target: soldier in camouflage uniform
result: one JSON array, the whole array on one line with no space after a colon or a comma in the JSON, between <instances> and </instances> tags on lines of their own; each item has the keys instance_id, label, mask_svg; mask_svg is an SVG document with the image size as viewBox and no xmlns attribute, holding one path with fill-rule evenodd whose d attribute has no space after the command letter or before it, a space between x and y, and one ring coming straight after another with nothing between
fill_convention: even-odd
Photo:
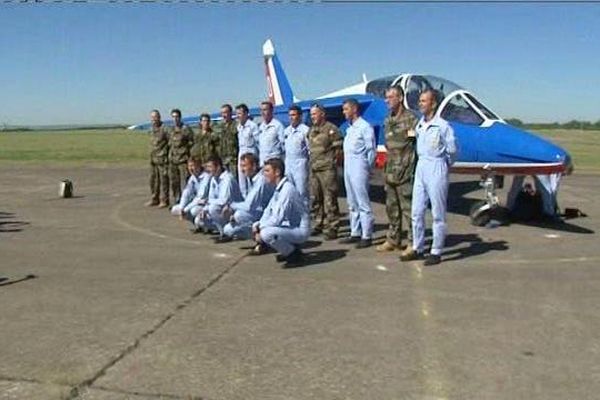
<instances>
[{"instance_id":1,"label":"soldier in camouflage uniform","mask_svg":"<svg viewBox=\"0 0 600 400\"><path fill-rule=\"evenodd\" d=\"M152 196L150 201L145 204L148 206L157 206L160 208L166 208L169 204L169 182L168 171L169 135L167 127L163 125L160 114L158 110L153 110L150 115L152 124L150 132L152 140L151 142L150 163L150 185Z\"/></svg>"},{"instance_id":2,"label":"soldier in camouflage uniform","mask_svg":"<svg viewBox=\"0 0 600 400\"><path fill-rule=\"evenodd\" d=\"M325 231L325 240L333 240L337 238L340 218L338 199L338 183L336 162L341 150L343 141L338 128L333 124L327 121L324 108L317 104L311 107L310 112L312 125L308 133L310 152L310 182L312 207L311 212L315 221L313 235L318 234Z\"/></svg>"},{"instance_id":3,"label":"soldier in camouflage uniform","mask_svg":"<svg viewBox=\"0 0 600 400\"><path fill-rule=\"evenodd\" d=\"M194 143L190 152L191 157L201 160L205 164L209 158L217 155L218 139L212 129L210 115L206 114L202 114L200 118L200 123L199 130L194 137Z\"/></svg>"},{"instance_id":4,"label":"soldier in camouflage uniform","mask_svg":"<svg viewBox=\"0 0 600 400\"><path fill-rule=\"evenodd\" d=\"M238 150L239 152L237 126L236 122L232 119L232 106L228 104L224 104L221 108L221 112L222 120L215 130L219 139L219 145L217 152L223 162L223 166L229 170L237 180L238 174L237 168Z\"/></svg>"},{"instance_id":5,"label":"soldier in camouflage uniform","mask_svg":"<svg viewBox=\"0 0 600 400\"><path fill-rule=\"evenodd\" d=\"M187 166L187 161L189 157L190 149L193 143L193 133L190 127L182 123L181 118L181 112L178 108L171 111L171 116L174 121L174 126L169 129L169 176L171 184L171 189L175 204L179 203L182 189L186 184L189 177Z\"/></svg>"},{"instance_id":6,"label":"soldier in camouflage uniform","mask_svg":"<svg viewBox=\"0 0 600 400\"><path fill-rule=\"evenodd\" d=\"M386 90L386 102L391 114L385 119L384 127L387 155L384 172L385 176L386 204L386 209L389 221L389 226L386 241L377 247L378 252L391 251L401 248L403 221L407 230L407 243L412 244L411 204L413 183L416 158L414 130L418 120L411 111L404 108L403 103L404 94L402 89L398 87L392 87Z\"/></svg>"}]
</instances>

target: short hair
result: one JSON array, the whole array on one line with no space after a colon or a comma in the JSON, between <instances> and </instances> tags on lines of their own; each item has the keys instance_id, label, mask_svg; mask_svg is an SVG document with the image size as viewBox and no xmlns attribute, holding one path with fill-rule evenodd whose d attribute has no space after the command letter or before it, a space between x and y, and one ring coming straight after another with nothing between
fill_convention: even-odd
<instances>
[{"instance_id":1,"label":"short hair","mask_svg":"<svg viewBox=\"0 0 600 400\"><path fill-rule=\"evenodd\" d=\"M155 113L159 115L160 117L160 111L157 109L152 109L150 113L151 114Z\"/></svg>"},{"instance_id":2,"label":"short hair","mask_svg":"<svg viewBox=\"0 0 600 400\"><path fill-rule=\"evenodd\" d=\"M227 103L225 105L224 103L221 107L221 109L223 108L227 108L229 112L232 112L233 110L231 105Z\"/></svg>"},{"instance_id":3,"label":"short hair","mask_svg":"<svg viewBox=\"0 0 600 400\"><path fill-rule=\"evenodd\" d=\"M180 109L176 108L175 108L171 110L170 114L177 114L181 119L181 113Z\"/></svg>"},{"instance_id":4,"label":"short hair","mask_svg":"<svg viewBox=\"0 0 600 400\"><path fill-rule=\"evenodd\" d=\"M299 113L300 114L302 114L302 110L301 107L295 104L292 104L288 109L288 111L295 111Z\"/></svg>"},{"instance_id":5,"label":"short hair","mask_svg":"<svg viewBox=\"0 0 600 400\"><path fill-rule=\"evenodd\" d=\"M419 96L424 95L422 94L430 93L436 104L436 109L438 105L439 107L441 95L439 94L441 93L436 90L431 88L427 88L422 91Z\"/></svg>"},{"instance_id":6,"label":"short hair","mask_svg":"<svg viewBox=\"0 0 600 400\"><path fill-rule=\"evenodd\" d=\"M200 117L200 121L201 120L205 118L209 120L210 122L211 118L210 115L206 113L202 113Z\"/></svg>"},{"instance_id":7,"label":"short hair","mask_svg":"<svg viewBox=\"0 0 600 400\"><path fill-rule=\"evenodd\" d=\"M314 108L316 108L325 113L326 113L326 109L325 108L322 104L318 103L314 103L311 105L311 109Z\"/></svg>"},{"instance_id":8,"label":"short hair","mask_svg":"<svg viewBox=\"0 0 600 400\"><path fill-rule=\"evenodd\" d=\"M203 164L201 158L197 156L192 157L188 158L187 162L190 163L198 164L202 165Z\"/></svg>"},{"instance_id":9,"label":"short hair","mask_svg":"<svg viewBox=\"0 0 600 400\"><path fill-rule=\"evenodd\" d=\"M279 158L270 158L264 162L264 166L270 165L272 168L280 171L280 175L283 177L285 174L285 165L283 160Z\"/></svg>"},{"instance_id":10,"label":"short hair","mask_svg":"<svg viewBox=\"0 0 600 400\"><path fill-rule=\"evenodd\" d=\"M207 158L206 163L211 163L222 168L223 167L222 158L216 155L211 155L211 156Z\"/></svg>"},{"instance_id":11,"label":"short hair","mask_svg":"<svg viewBox=\"0 0 600 400\"><path fill-rule=\"evenodd\" d=\"M274 107L273 108L273 104L269 101L262 101L260 104L261 106L264 105L268 106L271 111L272 111Z\"/></svg>"},{"instance_id":12,"label":"short hair","mask_svg":"<svg viewBox=\"0 0 600 400\"><path fill-rule=\"evenodd\" d=\"M240 160L242 161L246 161L246 160L250 161L253 165L258 165L259 161L258 157L253 153L248 152L241 155Z\"/></svg>"},{"instance_id":13,"label":"short hair","mask_svg":"<svg viewBox=\"0 0 600 400\"><path fill-rule=\"evenodd\" d=\"M243 103L239 104L235 107L236 110L240 110L244 112L245 113L249 113L249 110L247 105Z\"/></svg>"},{"instance_id":14,"label":"short hair","mask_svg":"<svg viewBox=\"0 0 600 400\"><path fill-rule=\"evenodd\" d=\"M343 105L347 105L346 104L359 108L359 104L357 100L354 98L348 98L343 101Z\"/></svg>"},{"instance_id":15,"label":"short hair","mask_svg":"<svg viewBox=\"0 0 600 400\"><path fill-rule=\"evenodd\" d=\"M405 94L403 89L400 86L396 85L395 86L391 86L386 89L386 93L391 91L394 90L398 93L399 97L400 97L404 98Z\"/></svg>"}]
</instances>

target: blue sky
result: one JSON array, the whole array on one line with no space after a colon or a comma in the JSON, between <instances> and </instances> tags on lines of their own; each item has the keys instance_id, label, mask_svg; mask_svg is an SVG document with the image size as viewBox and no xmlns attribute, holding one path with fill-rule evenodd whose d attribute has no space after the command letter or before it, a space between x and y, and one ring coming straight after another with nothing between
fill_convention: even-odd
<instances>
[{"instance_id":1,"label":"blue sky","mask_svg":"<svg viewBox=\"0 0 600 400\"><path fill-rule=\"evenodd\" d=\"M600 4L397 4L78 4L74 5L30 4L1 5L0 14L0 124L131 123L145 121L149 110L155 107L165 111L177 106L187 115L216 110L222 102L257 104L267 94L260 46L266 38L272 38L297 97L307 99L359 82L364 71L369 79L403 72L428 73L452 80L472 91L491 108L503 117L516 117L529 121L566 121L572 119L600 120Z\"/></svg>"}]
</instances>

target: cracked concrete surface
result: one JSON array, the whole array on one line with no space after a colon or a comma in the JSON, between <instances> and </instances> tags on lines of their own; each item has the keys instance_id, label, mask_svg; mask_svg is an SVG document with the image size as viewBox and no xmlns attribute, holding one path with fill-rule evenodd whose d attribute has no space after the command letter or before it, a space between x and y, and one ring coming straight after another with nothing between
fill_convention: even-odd
<instances>
[{"instance_id":1,"label":"cracked concrete surface","mask_svg":"<svg viewBox=\"0 0 600 400\"><path fill-rule=\"evenodd\" d=\"M426 269L418 263L400 264L396 254L378 255L373 248L361 251L312 237L307 247L309 266L282 271L271 256L245 257L247 243L212 244L204 235L190 235L184 224L163 211L141 207L147 195L145 170L133 168L52 168L3 166L0 206L0 399L425 399L594 399L600 387L599 316L600 251L596 243L600 208L594 201L600 191L596 176L566 177L561 192L561 206L579 207L590 216L561 226L513 225L491 229L470 227L460 197L477 198L463 179L452 185L449 245L442 266ZM75 181L75 199L57 199L58 182L65 177ZM384 233L384 206L375 204L380 238Z\"/></svg>"}]
</instances>

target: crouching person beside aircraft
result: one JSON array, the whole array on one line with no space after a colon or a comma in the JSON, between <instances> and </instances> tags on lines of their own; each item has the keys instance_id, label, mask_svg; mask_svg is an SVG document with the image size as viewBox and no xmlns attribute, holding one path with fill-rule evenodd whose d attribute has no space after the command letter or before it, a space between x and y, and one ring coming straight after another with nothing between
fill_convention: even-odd
<instances>
[{"instance_id":1,"label":"crouching person beside aircraft","mask_svg":"<svg viewBox=\"0 0 600 400\"><path fill-rule=\"evenodd\" d=\"M238 184L233 176L234 175L223 167L221 158L217 156L209 157L206 167L211 176L209 187L208 197L204 206L201 211L196 217L194 222L197 227L203 229L205 234L217 228L220 236L223 236L223 227L227 221L223 213L224 208L233 202L240 201L242 198Z\"/></svg>"},{"instance_id":2,"label":"crouching person beside aircraft","mask_svg":"<svg viewBox=\"0 0 600 400\"><path fill-rule=\"evenodd\" d=\"M179 203L172 207L171 211L172 215L180 217L181 220L186 219L193 222L195 218L202 209L201 203L205 202L208 194L209 183L211 175L203 170L202 162L198 159L194 158L190 158L187 162L187 166L190 177L188 179L186 185L183 189Z\"/></svg>"},{"instance_id":3,"label":"crouching person beside aircraft","mask_svg":"<svg viewBox=\"0 0 600 400\"><path fill-rule=\"evenodd\" d=\"M449 170L457 154L457 148L452 127L443 119L435 115L437 104L436 95L433 90L425 90L419 97L419 108L423 115L416 126L416 148L418 159L415 174L412 198L412 214L413 246L406 249L401 255L400 259L404 262L423 258L425 239L425 213L429 202L431 202L433 241L430 253L423 265L434 265L440 263L446 234L446 213L449 182Z\"/></svg>"},{"instance_id":4,"label":"crouching person beside aircraft","mask_svg":"<svg viewBox=\"0 0 600 400\"><path fill-rule=\"evenodd\" d=\"M258 157L252 153L246 153L241 156L241 173L246 177L248 192L243 201L234 202L224 207L223 212L224 218L229 218L229 223L223 227L223 231L224 235L215 240L218 243L230 242L233 238L244 239L251 238L252 224L259 220L264 210L268 204L273 194L274 186L267 182L258 165L259 161Z\"/></svg>"},{"instance_id":5,"label":"crouching person beside aircraft","mask_svg":"<svg viewBox=\"0 0 600 400\"><path fill-rule=\"evenodd\" d=\"M285 167L282 159L274 158L266 161L262 171L267 182L275 186L274 192L262 216L258 222L254 223L252 228L257 245L251 254L256 255L264 254L269 246L279 253L276 258L278 262L286 262L285 267L299 266L304 258L299 246L307 240L310 234L310 217L308 208L293 184L285 176Z\"/></svg>"}]
</instances>

